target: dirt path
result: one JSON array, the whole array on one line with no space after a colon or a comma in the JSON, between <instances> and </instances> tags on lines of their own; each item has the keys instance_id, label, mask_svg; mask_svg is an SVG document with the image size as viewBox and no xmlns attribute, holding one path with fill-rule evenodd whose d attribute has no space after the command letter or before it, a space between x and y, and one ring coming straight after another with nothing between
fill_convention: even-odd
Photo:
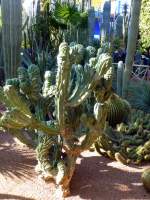
<instances>
[{"instance_id":1,"label":"dirt path","mask_svg":"<svg viewBox=\"0 0 150 200\"><path fill-rule=\"evenodd\" d=\"M144 167L136 166L126 166L116 162L112 162L108 159L100 156L96 153L86 152L77 160L77 166L75 174L72 181L71 188L72 196L66 199L69 200L150 200L150 193L147 193L144 189L141 182L140 177L142 170L149 166L142 166ZM36 164L36 160L34 151L29 149L26 147L15 142L13 138L6 134L5 136L0 133L0 200L57 200L62 200L61 198L57 198L53 196L55 189L54 185L45 183L43 180L39 179L34 171L34 167Z\"/></svg>"}]
</instances>

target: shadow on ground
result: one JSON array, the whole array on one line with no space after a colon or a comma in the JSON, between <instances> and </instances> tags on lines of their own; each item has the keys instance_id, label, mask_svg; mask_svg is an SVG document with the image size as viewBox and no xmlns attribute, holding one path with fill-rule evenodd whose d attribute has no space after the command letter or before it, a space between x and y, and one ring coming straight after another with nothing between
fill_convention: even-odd
<instances>
[{"instance_id":1,"label":"shadow on ground","mask_svg":"<svg viewBox=\"0 0 150 200\"><path fill-rule=\"evenodd\" d=\"M26 147L17 146L15 143L13 138L7 134L0 134L0 173L5 176L8 176L14 178L14 176L18 177L20 179L29 177L27 178L30 178L33 174L33 169L36 163L35 157L34 155L34 151L31 150Z\"/></svg>"},{"instance_id":2,"label":"shadow on ground","mask_svg":"<svg viewBox=\"0 0 150 200\"><path fill-rule=\"evenodd\" d=\"M7 200L11 199L12 200L12 199L19 200L36 200L32 198L27 198L22 196L7 194L0 194L0 199L6 200L7 198Z\"/></svg>"},{"instance_id":3,"label":"shadow on ground","mask_svg":"<svg viewBox=\"0 0 150 200\"><path fill-rule=\"evenodd\" d=\"M67 198L67 200L150 200L150 194L147 193L142 185L140 176L142 171L144 167L136 166L131 166L129 167L116 162L113 162L105 157L99 156L94 152L92 153L87 151L78 159L75 173L72 180L71 185L71 197ZM6 178L6 184L5 191L2 186L4 185L3 179L0 186L0 199L29 200L55 200L52 196L55 190L54 186L51 185L44 182L40 182L37 178L37 174L33 170L36 163L35 152L27 147L21 146L15 143L11 136L6 135L2 137L0 133L0 175L5 177L9 176L8 181ZM23 181L17 183L16 178L23 179ZM11 185L11 180L16 181L17 186L12 183ZM56 200L63 200L60 198ZM29 196L28 198L25 196Z\"/></svg>"},{"instance_id":4,"label":"shadow on ground","mask_svg":"<svg viewBox=\"0 0 150 200\"><path fill-rule=\"evenodd\" d=\"M133 200L150 200L150 193L147 193L144 188L141 181L141 173L142 167L133 166L129 167L116 162L111 162L110 160L104 157L94 156L92 157L86 157L81 160L81 164L77 166L75 174L72 180L71 188L71 192L72 196L79 195L81 199L96 200Z\"/></svg>"}]
</instances>

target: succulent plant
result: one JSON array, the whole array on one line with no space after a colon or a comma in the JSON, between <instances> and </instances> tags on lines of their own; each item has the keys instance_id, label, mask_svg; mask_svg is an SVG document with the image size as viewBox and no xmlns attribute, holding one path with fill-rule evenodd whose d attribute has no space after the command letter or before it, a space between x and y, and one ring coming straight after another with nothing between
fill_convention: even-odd
<instances>
[{"instance_id":1,"label":"succulent plant","mask_svg":"<svg viewBox=\"0 0 150 200\"><path fill-rule=\"evenodd\" d=\"M142 180L144 187L148 190L146 191L150 191L150 168L148 168L144 170L141 177L142 179Z\"/></svg>"},{"instance_id":2,"label":"succulent plant","mask_svg":"<svg viewBox=\"0 0 150 200\"><path fill-rule=\"evenodd\" d=\"M142 80L144 81L135 82L131 82L128 88L128 95L127 97L133 108L139 109L144 111L145 112L149 113L150 111L150 83L147 81Z\"/></svg>"},{"instance_id":3,"label":"succulent plant","mask_svg":"<svg viewBox=\"0 0 150 200\"><path fill-rule=\"evenodd\" d=\"M21 40L22 32L21 34L22 22L22 5L20 0L13 1L11 0L3 0L1 1L2 15L2 39L3 37L2 44L3 48L4 66L6 78L12 78L16 77L17 73L17 69L20 65L21 57L20 59L21 45Z\"/></svg>"},{"instance_id":4,"label":"succulent plant","mask_svg":"<svg viewBox=\"0 0 150 200\"><path fill-rule=\"evenodd\" d=\"M107 102L108 104L108 108L109 108L108 110L107 119L110 125L114 127L118 124L122 122L126 122L128 121L131 109L131 107L129 103L125 100L121 98L117 95L116 94L112 94Z\"/></svg>"},{"instance_id":5,"label":"succulent plant","mask_svg":"<svg viewBox=\"0 0 150 200\"><path fill-rule=\"evenodd\" d=\"M99 153L104 152L102 153L106 155L112 159L112 158L124 163L132 162L136 164L138 164L144 161L150 161L150 123L149 125L150 118L150 114L145 114L144 112L135 110L131 112L130 124L126 124L122 123L117 125L117 128L112 128L108 123L106 124L104 132L105 134L100 136L97 141L95 145L96 149ZM120 153L118 154L115 153Z\"/></svg>"},{"instance_id":6,"label":"succulent plant","mask_svg":"<svg viewBox=\"0 0 150 200\"><path fill-rule=\"evenodd\" d=\"M28 69L22 68L18 68L18 78L7 81L7 85L0 89L0 101L8 109L1 113L0 126L5 130L14 130L13 134L17 136L17 131L25 130L29 135L31 130L33 136L34 133L37 143L36 149L38 164L36 169L45 180L50 179L54 179L58 188L62 189L63 196L67 196L70 192L70 182L74 172L76 160L80 153L90 148L99 135L101 135L105 126L108 108L107 101L111 93L112 68L111 63L111 57L105 53L95 59L94 67L88 64L84 66L79 65L80 57L79 53L85 52L84 46L78 45L74 48L70 47L67 43L63 42L59 47L59 52L57 58L57 63L58 67L55 85L51 85L51 72L45 72L44 83L41 82L40 69L35 65L31 65ZM82 107L91 93L94 93L94 97L96 101L95 106L93 104L94 112L90 114L84 109L82 111ZM74 69L75 78L73 81L72 73ZM75 55L79 55L79 59L76 59ZM83 140L81 140L81 135L85 136ZM51 113L52 107L54 109ZM74 83L72 87L72 82Z\"/></svg>"}]
</instances>

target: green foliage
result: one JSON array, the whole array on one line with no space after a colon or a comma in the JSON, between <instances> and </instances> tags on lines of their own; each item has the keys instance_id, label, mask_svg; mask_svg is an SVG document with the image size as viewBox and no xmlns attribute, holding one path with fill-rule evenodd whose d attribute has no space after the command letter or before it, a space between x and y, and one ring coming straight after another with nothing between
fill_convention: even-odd
<instances>
[{"instance_id":1,"label":"green foliage","mask_svg":"<svg viewBox=\"0 0 150 200\"><path fill-rule=\"evenodd\" d=\"M56 20L57 20L62 23L68 25L66 24L70 24L77 27L77 26L81 25L80 26L84 25L84 28L87 24L87 14L88 13L84 12L83 13L78 11L77 10L75 6L71 6L71 5L67 3L63 3L63 4L57 2L55 6L54 17L55 15Z\"/></svg>"},{"instance_id":2,"label":"green foliage","mask_svg":"<svg viewBox=\"0 0 150 200\"><path fill-rule=\"evenodd\" d=\"M113 51L118 50L121 46L121 39L117 37L115 37L112 42L112 45Z\"/></svg>"},{"instance_id":3,"label":"green foliage","mask_svg":"<svg viewBox=\"0 0 150 200\"><path fill-rule=\"evenodd\" d=\"M148 0L142 0L141 12L140 19L140 30L141 44L144 50L145 49L150 47L150 1Z\"/></svg>"}]
</instances>

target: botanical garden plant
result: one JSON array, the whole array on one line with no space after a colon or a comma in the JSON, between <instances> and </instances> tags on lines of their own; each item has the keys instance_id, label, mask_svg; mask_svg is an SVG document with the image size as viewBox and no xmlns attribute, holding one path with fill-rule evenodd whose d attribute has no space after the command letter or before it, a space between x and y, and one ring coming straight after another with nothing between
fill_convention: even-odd
<instances>
[{"instance_id":1,"label":"botanical garden plant","mask_svg":"<svg viewBox=\"0 0 150 200\"><path fill-rule=\"evenodd\" d=\"M149 113L150 111L150 85L149 81L146 81L142 80L137 82L136 81L134 82L132 81L129 86L128 89L128 95L127 97L133 108L139 109L144 111L145 112Z\"/></svg>"},{"instance_id":2,"label":"botanical garden plant","mask_svg":"<svg viewBox=\"0 0 150 200\"><path fill-rule=\"evenodd\" d=\"M56 79L56 85L52 85L52 72L45 72L44 83L42 84L40 74L40 70L37 66L32 65L27 69L21 67L18 70L18 78L7 80L6 85L0 88L0 101L6 107L5 111L1 113L0 126L4 131L8 131L18 137L25 143L29 144L29 136L34 142L30 145L36 146L36 150L38 163L35 170L46 180L53 179L58 187L62 192L64 197L70 194L70 182L74 172L75 168L76 159L83 151L88 150L95 141L103 132L107 116L108 106L107 101L111 93L112 72L111 61L111 57L106 53L94 58L90 58L90 61L83 66L79 64L81 60L84 60L79 53L81 49L84 50L80 45L69 47L67 43L63 42L60 46L57 58L57 63L58 67ZM93 112L89 113L87 110L85 101L92 92L94 94L95 102L93 106Z\"/></svg>"},{"instance_id":3,"label":"botanical garden plant","mask_svg":"<svg viewBox=\"0 0 150 200\"><path fill-rule=\"evenodd\" d=\"M150 161L150 114L147 114L142 111L138 110L132 110L129 124L122 123L118 124L116 128L112 128L107 122L107 124L104 131L105 134L100 136L95 144L95 146L98 152L118 161L123 162L121 163L127 164L128 162L132 162L138 164L142 162L143 161ZM117 104L116 106L114 105L113 107L116 111L112 113L117 113L117 110L115 107L117 107ZM115 104L115 102L110 103ZM118 106L118 110L120 110Z\"/></svg>"}]
</instances>

